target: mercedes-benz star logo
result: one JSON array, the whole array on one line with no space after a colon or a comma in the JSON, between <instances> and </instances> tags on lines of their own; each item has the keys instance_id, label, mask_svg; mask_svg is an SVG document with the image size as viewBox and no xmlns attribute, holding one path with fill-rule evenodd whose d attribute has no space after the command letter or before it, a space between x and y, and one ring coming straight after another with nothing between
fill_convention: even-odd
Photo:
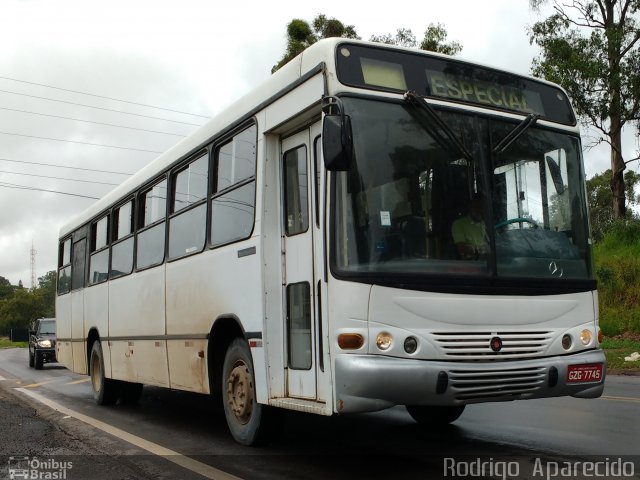
<instances>
[{"instance_id":1,"label":"mercedes-benz star logo","mask_svg":"<svg viewBox=\"0 0 640 480\"><path fill-rule=\"evenodd\" d=\"M549 264L548 269L551 275L553 276L562 277L563 275L563 269L557 265L555 261L551 261Z\"/></svg>"}]
</instances>

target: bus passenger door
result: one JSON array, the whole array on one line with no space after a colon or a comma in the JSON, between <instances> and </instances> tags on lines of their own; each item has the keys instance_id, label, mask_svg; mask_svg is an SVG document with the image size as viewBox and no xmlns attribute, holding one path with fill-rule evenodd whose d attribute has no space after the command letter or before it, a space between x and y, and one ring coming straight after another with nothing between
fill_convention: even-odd
<instances>
[{"instance_id":1,"label":"bus passenger door","mask_svg":"<svg viewBox=\"0 0 640 480\"><path fill-rule=\"evenodd\" d=\"M316 339L315 324L313 232L311 217L312 193L311 181L314 177L310 162L311 156L310 130L306 129L281 141L282 214L282 231L284 274L283 284L284 296L285 337L284 341L287 396L315 400L317 396L316 385Z\"/></svg>"}]
</instances>

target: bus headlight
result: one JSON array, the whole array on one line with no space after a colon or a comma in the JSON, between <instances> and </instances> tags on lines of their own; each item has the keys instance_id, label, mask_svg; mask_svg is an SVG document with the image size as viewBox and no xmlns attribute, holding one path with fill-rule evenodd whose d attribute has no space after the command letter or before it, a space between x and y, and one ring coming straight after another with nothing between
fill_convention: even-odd
<instances>
[{"instance_id":1,"label":"bus headlight","mask_svg":"<svg viewBox=\"0 0 640 480\"><path fill-rule=\"evenodd\" d=\"M38 343L39 346L45 348L50 348L51 346L51 340L47 339L43 339L45 340L39 340Z\"/></svg>"},{"instance_id":2,"label":"bus headlight","mask_svg":"<svg viewBox=\"0 0 640 480\"><path fill-rule=\"evenodd\" d=\"M382 332L377 335L376 342L376 344L379 349L384 351L388 350L391 346L392 342L392 336L390 333L386 332Z\"/></svg>"},{"instance_id":3,"label":"bus headlight","mask_svg":"<svg viewBox=\"0 0 640 480\"><path fill-rule=\"evenodd\" d=\"M562 338L562 346L565 350L569 350L571 348L572 344L572 339L571 335L567 334L564 334Z\"/></svg>"},{"instance_id":4,"label":"bus headlight","mask_svg":"<svg viewBox=\"0 0 640 480\"><path fill-rule=\"evenodd\" d=\"M585 346L589 345L592 341L593 335L591 331L587 329L585 329L581 331L580 335L580 339L581 343Z\"/></svg>"}]
</instances>

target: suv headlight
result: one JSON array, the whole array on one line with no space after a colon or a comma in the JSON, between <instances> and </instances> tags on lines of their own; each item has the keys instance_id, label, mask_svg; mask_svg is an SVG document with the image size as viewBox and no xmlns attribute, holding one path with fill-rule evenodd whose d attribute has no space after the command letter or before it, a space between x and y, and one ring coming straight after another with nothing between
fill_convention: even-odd
<instances>
[{"instance_id":1,"label":"suv headlight","mask_svg":"<svg viewBox=\"0 0 640 480\"><path fill-rule=\"evenodd\" d=\"M51 340L47 339L43 339L45 340L40 340L37 342L40 347L47 348L51 347L52 343L51 344Z\"/></svg>"}]
</instances>

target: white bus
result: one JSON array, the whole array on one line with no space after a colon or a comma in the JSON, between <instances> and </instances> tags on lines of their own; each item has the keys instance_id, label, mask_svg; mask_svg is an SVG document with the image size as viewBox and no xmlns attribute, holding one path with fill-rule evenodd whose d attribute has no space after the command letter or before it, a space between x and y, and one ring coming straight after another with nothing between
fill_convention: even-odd
<instances>
[{"instance_id":1,"label":"white bus","mask_svg":"<svg viewBox=\"0 0 640 480\"><path fill-rule=\"evenodd\" d=\"M57 304L57 359L75 372L88 375L98 404L137 400L144 384L209 394L223 403L231 434L244 445L266 438L270 418L283 408L325 415L373 411L403 404L418 423L435 424L455 421L467 404L560 396L594 398L602 395L606 365L599 338L597 292L593 272L581 145L576 118L565 92L553 84L428 52L344 39L319 41L188 138L166 152L60 229Z\"/></svg>"}]
</instances>

